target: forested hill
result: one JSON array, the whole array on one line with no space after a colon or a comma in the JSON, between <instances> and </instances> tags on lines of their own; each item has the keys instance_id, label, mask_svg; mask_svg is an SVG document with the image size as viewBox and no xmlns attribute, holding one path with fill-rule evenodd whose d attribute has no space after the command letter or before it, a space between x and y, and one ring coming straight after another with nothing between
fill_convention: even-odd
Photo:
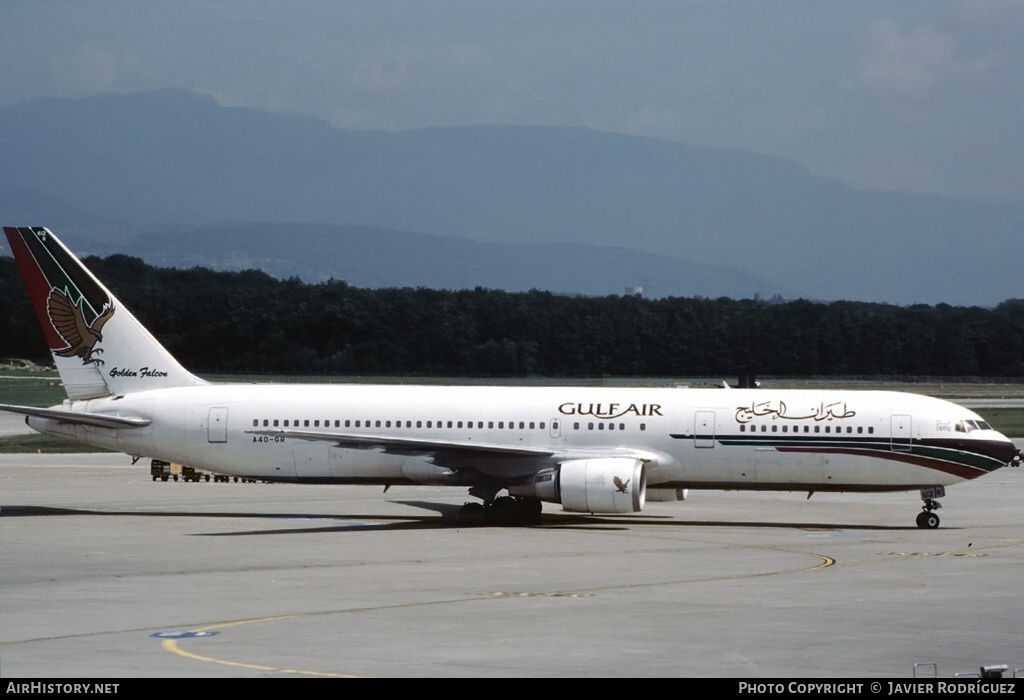
<instances>
[{"instance_id":1,"label":"forested hill","mask_svg":"<svg viewBox=\"0 0 1024 700\"><path fill-rule=\"evenodd\" d=\"M992 309L939 306L902 307L858 302L817 303L798 301L776 304L752 300L669 298L653 300L618 296L592 298L561 296L546 292L510 293L490 290L360 289L339 281L308 285L296 279L280 281L258 271L228 272L155 268L126 255L87 259L87 265L186 367L199 371L476 376L643 376L732 375L739 365L752 365L761 373L775 375L938 375L1024 376L1024 300L1009 300ZM0 318L0 356L40 358L49 356L12 258L0 257L0 291L7 302Z\"/></svg>"}]
</instances>

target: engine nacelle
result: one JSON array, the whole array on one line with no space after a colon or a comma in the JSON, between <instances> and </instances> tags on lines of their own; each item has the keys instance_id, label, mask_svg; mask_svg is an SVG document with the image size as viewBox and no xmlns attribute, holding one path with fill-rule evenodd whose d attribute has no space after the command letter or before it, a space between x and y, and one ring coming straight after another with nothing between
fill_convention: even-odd
<instances>
[{"instance_id":1,"label":"engine nacelle","mask_svg":"<svg viewBox=\"0 0 1024 700\"><path fill-rule=\"evenodd\" d=\"M528 483L508 488L510 495L537 498L543 501L558 503L567 511L578 512L615 514L640 512L645 502L646 490L646 474L643 460L631 458L595 458L565 461L554 469L539 473Z\"/></svg>"}]
</instances>

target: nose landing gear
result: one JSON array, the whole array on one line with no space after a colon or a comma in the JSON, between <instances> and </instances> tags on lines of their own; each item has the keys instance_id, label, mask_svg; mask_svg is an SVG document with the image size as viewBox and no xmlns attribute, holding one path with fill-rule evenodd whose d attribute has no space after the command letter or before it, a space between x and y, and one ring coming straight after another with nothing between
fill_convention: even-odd
<instances>
[{"instance_id":1,"label":"nose landing gear","mask_svg":"<svg viewBox=\"0 0 1024 700\"><path fill-rule=\"evenodd\" d=\"M934 486L921 489L921 497L924 503L922 512L917 515L916 522L918 527L924 529L937 529L941 521L938 516L934 511L942 507L936 499L945 496L945 491L943 486Z\"/></svg>"},{"instance_id":2,"label":"nose landing gear","mask_svg":"<svg viewBox=\"0 0 1024 700\"><path fill-rule=\"evenodd\" d=\"M924 511L919 513L916 519L916 523L919 528L926 529L934 529L938 527L940 523L938 515L933 512L928 511Z\"/></svg>"}]
</instances>

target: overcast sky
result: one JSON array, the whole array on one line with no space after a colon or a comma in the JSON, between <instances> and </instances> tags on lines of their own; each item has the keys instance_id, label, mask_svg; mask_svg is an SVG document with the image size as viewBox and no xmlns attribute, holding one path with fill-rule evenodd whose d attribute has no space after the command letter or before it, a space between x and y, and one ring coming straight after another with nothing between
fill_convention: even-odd
<instances>
[{"instance_id":1,"label":"overcast sky","mask_svg":"<svg viewBox=\"0 0 1024 700\"><path fill-rule=\"evenodd\" d=\"M722 146L787 157L818 173L858 187L940 193L1024 203L1024 0L770 1L643 2L492 0L263 2L255 0L0 0L0 106L46 96L79 97L101 92L176 87L210 94L223 104L313 115L345 129L397 129L482 123L585 126L600 130L660 137L695 145Z\"/></svg>"}]
</instances>

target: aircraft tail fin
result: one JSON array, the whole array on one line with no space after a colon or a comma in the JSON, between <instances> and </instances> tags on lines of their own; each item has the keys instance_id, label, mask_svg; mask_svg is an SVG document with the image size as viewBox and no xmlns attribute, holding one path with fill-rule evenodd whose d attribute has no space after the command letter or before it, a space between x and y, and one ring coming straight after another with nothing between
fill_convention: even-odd
<instances>
[{"instance_id":1,"label":"aircraft tail fin","mask_svg":"<svg viewBox=\"0 0 1024 700\"><path fill-rule=\"evenodd\" d=\"M5 227L4 230L69 398L83 399L128 393L150 389L197 385L206 383L184 369L167 351L49 230L39 227Z\"/></svg>"}]
</instances>

